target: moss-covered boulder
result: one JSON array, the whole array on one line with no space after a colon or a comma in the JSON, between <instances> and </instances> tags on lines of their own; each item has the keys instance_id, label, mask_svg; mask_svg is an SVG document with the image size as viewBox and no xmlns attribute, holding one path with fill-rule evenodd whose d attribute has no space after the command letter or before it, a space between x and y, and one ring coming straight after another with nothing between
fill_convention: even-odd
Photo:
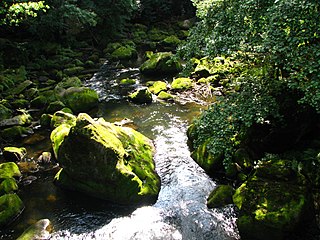
<instances>
[{"instance_id":1,"label":"moss-covered boulder","mask_svg":"<svg viewBox=\"0 0 320 240\"><path fill-rule=\"evenodd\" d=\"M13 178L7 178L3 180L0 184L0 196L4 195L5 194L12 193L18 190L18 188L17 181Z\"/></svg>"},{"instance_id":2,"label":"moss-covered boulder","mask_svg":"<svg viewBox=\"0 0 320 240\"><path fill-rule=\"evenodd\" d=\"M227 205L228 204L232 204L233 202L232 197L234 193L234 190L232 186L228 185L219 185L211 192L207 200L207 204L208 208L214 208L223 207Z\"/></svg>"},{"instance_id":3,"label":"moss-covered boulder","mask_svg":"<svg viewBox=\"0 0 320 240\"><path fill-rule=\"evenodd\" d=\"M97 106L97 105L99 101L99 97L96 91L86 87L70 87L63 92L61 97L61 101L75 113L84 112L88 111Z\"/></svg>"},{"instance_id":4,"label":"moss-covered boulder","mask_svg":"<svg viewBox=\"0 0 320 240\"><path fill-rule=\"evenodd\" d=\"M13 221L20 215L24 208L24 205L22 201L19 197L19 196L13 193L9 194L1 195L0 200L0 228L2 228L8 225Z\"/></svg>"},{"instance_id":5,"label":"moss-covered boulder","mask_svg":"<svg viewBox=\"0 0 320 240\"><path fill-rule=\"evenodd\" d=\"M34 224L32 225L23 232L17 239L18 240L35 240L39 239L44 240L50 239L52 230L53 230L51 223L49 219L41 219Z\"/></svg>"},{"instance_id":6,"label":"moss-covered boulder","mask_svg":"<svg viewBox=\"0 0 320 240\"><path fill-rule=\"evenodd\" d=\"M54 113L51 119L51 123L50 124L53 129L63 124L66 124L71 126L75 125L76 121L76 116L70 113L62 111L58 111Z\"/></svg>"},{"instance_id":7,"label":"moss-covered boulder","mask_svg":"<svg viewBox=\"0 0 320 240\"><path fill-rule=\"evenodd\" d=\"M130 101L134 102L135 103L141 104L150 103L152 102L152 95L148 88L141 88L132 93L128 96Z\"/></svg>"},{"instance_id":8,"label":"moss-covered boulder","mask_svg":"<svg viewBox=\"0 0 320 240\"><path fill-rule=\"evenodd\" d=\"M1 137L6 140L9 141L18 140L16 139L22 138L29 135L34 133L34 132L31 128L27 127L19 126L15 126L7 128L6 128L0 132L1 133Z\"/></svg>"},{"instance_id":9,"label":"moss-covered boulder","mask_svg":"<svg viewBox=\"0 0 320 240\"><path fill-rule=\"evenodd\" d=\"M162 91L158 94L157 98L158 96L158 99L165 100L169 101L167 100L173 100L174 98L175 97L171 94L167 92L163 91Z\"/></svg>"},{"instance_id":10,"label":"moss-covered boulder","mask_svg":"<svg viewBox=\"0 0 320 240\"><path fill-rule=\"evenodd\" d=\"M218 172L224 169L223 164L223 154L217 154L215 155L210 152L208 146L209 141L210 143L210 139L207 139L206 141L192 151L191 155L192 157L206 172L211 173Z\"/></svg>"},{"instance_id":11,"label":"moss-covered boulder","mask_svg":"<svg viewBox=\"0 0 320 240\"><path fill-rule=\"evenodd\" d=\"M46 97L42 95L38 95L40 96L37 96L30 101L30 105L32 108L36 108L39 109L43 108L47 105L48 101Z\"/></svg>"},{"instance_id":12,"label":"moss-covered boulder","mask_svg":"<svg viewBox=\"0 0 320 240\"><path fill-rule=\"evenodd\" d=\"M260 166L261 170L257 172L239 187L233 196L233 200L236 205L240 209L239 216L237 223L240 234L243 239L253 239L262 240L273 239L278 240L289 239L291 235L302 229L304 225L313 221L313 205L310 192L305 185L300 184L299 177L292 172L283 162L276 161L275 166L268 164L264 166Z\"/></svg>"},{"instance_id":13,"label":"moss-covered boulder","mask_svg":"<svg viewBox=\"0 0 320 240\"><path fill-rule=\"evenodd\" d=\"M46 109L46 112L49 113L53 113L62 109L66 106L65 105L63 102L59 101L53 101L55 102L51 102Z\"/></svg>"},{"instance_id":14,"label":"moss-covered boulder","mask_svg":"<svg viewBox=\"0 0 320 240\"><path fill-rule=\"evenodd\" d=\"M146 137L130 128L117 126L102 119L94 120L86 114L82 113L77 116L77 122L75 126L71 127L70 131L58 148L53 140L53 148L56 149L57 159L63 169L55 176L55 183L69 190L79 191L92 196L120 204L132 204L153 203L157 198L158 193L160 189L160 181L158 176L155 171L155 166L153 160L153 153L154 149L151 141ZM60 131L56 129L56 135Z\"/></svg>"},{"instance_id":15,"label":"moss-covered boulder","mask_svg":"<svg viewBox=\"0 0 320 240\"><path fill-rule=\"evenodd\" d=\"M19 178L21 175L21 173L17 165L13 162L8 162L0 164L0 178L1 180L9 178Z\"/></svg>"},{"instance_id":16,"label":"moss-covered boulder","mask_svg":"<svg viewBox=\"0 0 320 240\"><path fill-rule=\"evenodd\" d=\"M171 89L174 90L178 91L181 90L186 90L192 88L193 84L193 83L192 79L188 78L175 78L171 84Z\"/></svg>"},{"instance_id":17,"label":"moss-covered boulder","mask_svg":"<svg viewBox=\"0 0 320 240\"><path fill-rule=\"evenodd\" d=\"M167 37L162 40L161 44L164 48L164 49L168 51L168 50L172 51L170 50L174 51L181 42L181 41L177 36L173 35Z\"/></svg>"},{"instance_id":18,"label":"moss-covered boulder","mask_svg":"<svg viewBox=\"0 0 320 240\"><path fill-rule=\"evenodd\" d=\"M137 57L137 52L135 48L129 45L125 45L123 46L122 46L113 51L111 55L111 58L115 60L129 60Z\"/></svg>"},{"instance_id":19,"label":"moss-covered boulder","mask_svg":"<svg viewBox=\"0 0 320 240\"><path fill-rule=\"evenodd\" d=\"M62 89L66 89L72 87L81 87L83 85L81 81L78 77L69 77L65 78L60 82L56 85L55 89L58 90L62 88Z\"/></svg>"},{"instance_id":20,"label":"moss-covered boulder","mask_svg":"<svg viewBox=\"0 0 320 240\"><path fill-rule=\"evenodd\" d=\"M0 127L5 127L18 126L22 126L29 125L31 123L32 119L31 115L26 111L22 110L21 109L21 114L8 119L3 119L5 120L0 121Z\"/></svg>"},{"instance_id":21,"label":"moss-covered boulder","mask_svg":"<svg viewBox=\"0 0 320 240\"><path fill-rule=\"evenodd\" d=\"M143 63L140 67L140 71L144 74L148 75L161 74L169 74L176 73L180 71L181 71L182 67L181 63L177 60L173 58L173 54L170 52L158 52L160 53L155 53L151 55L149 59Z\"/></svg>"},{"instance_id":22,"label":"moss-covered boulder","mask_svg":"<svg viewBox=\"0 0 320 240\"><path fill-rule=\"evenodd\" d=\"M3 152L3 156L6 161L11 162L17 162L23 160L27 153L27 152L26 148L22 147L18 147L8 146L9 147L4 147Z\"/></svg>"},{"instance_id":23,"label":"moss-covered boulder","mask_svg":"<svg viewBox=\"0 0 320 240\"><path fill-rule=\"evenodd\" d=\"M157 95L162 91L166 91L167 89L167 84L165 82L161 81L156 81L152 84L153 85L149 87L150 92L156 95Z\"/></svg>"}]
</instances>

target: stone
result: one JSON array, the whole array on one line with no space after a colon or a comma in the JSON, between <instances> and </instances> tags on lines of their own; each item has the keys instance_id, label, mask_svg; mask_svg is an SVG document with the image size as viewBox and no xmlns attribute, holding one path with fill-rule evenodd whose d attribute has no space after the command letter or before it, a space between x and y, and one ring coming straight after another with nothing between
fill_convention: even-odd
<instances>
[{"instance_id":1,"label":"stone","mask_svg":"<svg viewBox=\"0 0 320 240\"><path fill-rule=\"evenodd\" d=\"M127 45L126 45L118 48L112 52L111 57L114 60L129 60L137 57L137 53L136 49L131 46Z\"/></svg>"},{"instance_id":2,"label":"stone","mask_svg":"<svg viewBox=\"0 0 320 240\"><path fill-rule=\"evenodd\" d=\"M157 95L158 99L165 100L170 100L174 99L174 96L171 94L167 92L163 91L161 91L158 95L158 97Z\"/></svg>"},{"instance_id":3,"label":"stone","mask_svg":"<svg viewBox=\"0 0 320 240\"><path fill-rule=\"evenodd\" d=\"M192 79L188 78L176 78L176 80L175 78L171 84L171 89L174 90L178 91L181 90L186 90L192 88L193 84L193 83Z\"/></svg>"},{"instance_id":4,"label":"stone","mask_svg":"<svg viewBox=\"0 0 320 240\"><path fill-rule=\"evenodd\" d=\"M60 186L67 189L81 192L85 194L110 201L119 204L127 204L131 205L135 204L152 203L156 201L160 187L160 180L158 175L156 174L153 159L154 148L152 142L146 137L140 133L130 128L117 126L102 119L94 120L87 114L82 113L78 115L76 125L72 127L67 135L63 133L65 136L63 141L55 141L59 134L59 130L55 129L51 136L57 159L62 169L55 177L55 183ZM63 131L62 124L58 128Z\"/></svg>"},{"instance_id":5,"label":"stone","mask_svg":"<svg viewBox=\"0 0 320 240\"><path fill-rule=\"evenodd\" d=\"M31 123L32 119L31 115L26 111L24 110L20 110L22 114L18 115L8 119L3 119L5 120L0 121L0 127L5 127L18 126L22 126L29 125Z\"/></svg>"},{"instance_id":6,"label":"stone","mask_svg":"<svg viewBox=\"0 0 320 240\"><path fill-rule=\"evenodd\" d=\"M232 186L228 185L219 185L211 192L207 200L207 204L208 208L214 208L223 207L227 205L228 204L232 204L233 202L232 197L234 193L234 190Z\"/></svg>"},{"instance_id":7,"label":"stone","mask_svg":"<svg viewBox=\"0 0 320 240\"><path fill-rule=\"evenodd\" d=\"M16 163L12 162L5 162L0 164L0 179L14 178L18 178L21 177L21 173L19 169L19 168Z\"/></svg>"},{"instance_id":8,"label":"stone","mask_svg":"<svg viewBox=\"0 0 320 240\"><path fill-rule=\"evenodd\" d=\"M84 69L84 67L80 66L74 66L76 67L72 67L64 69L63 72L65 74L68 76L74 76L81 73Z\"/></svg>"},{"instance_id":9,"label":"stone","mask_svg":"<svg viewBox=\"0 0 320 240\"><path fill-rule=\"evenodd\" d=\"M146 75L165 74L172 74L181 71L182 67L181 63L177 60L173 59L173 54L170 52L159 52L151 55L149 59L142 64L139 69L142 73Z\"/></svg>"},{"instance_id":10,"label":"stone","mask_svg":"<svg viewBox=\"0 0 320 240\"><path fill-rule=\"evenodd\" d=\"M13 178L7 178L3 180L0 184L0 196L4 195L5 194L12 193L18 190L18 186L16 180Z\"/></svg>"},{"instance_id":11,"label":"stone","mask_svg":"<svg viewBox=\"0 0 320 240\"><path fill-rule=\"evenodd\" d=\"M128 96L131 101L135 103L141 104L150 103L152 102L152 95L148 88L141 88L132 93Z\"/></svg>"},{"instance_id":12,"label":"stone","mask_svg":"<svg viewBox=\"0 0 320 240\"><path fill-rule=\"evenodd\" d=\"M296 232L300 231L307 222L312 223L314 214L312 198L311 194L307 186L300 183L298 175L294 176L289 168L282 164L276 161L276 165L272 167L269 163L259 168L266 168L256 172L236 190L233 196L233 201L239 209L239 216L237 223L241 238L246 239L250 239L265 240L270 239L281 240L288 239L288 237ZM280 166L281 169L276 169Z\"/></svg>"},{"instance_id":13,"label":"stone","mask_svg":"<svg viewBox=\"0 0 320 240\"><path fill-rule=\"evenodd\" d=\"M207 146L211 139L207 139L207 140L195 149L192 151L191 156L206 172L211 173L218 172L224 169L223 164L223 154L220 154L214 155L209 151Z\"/></svg>"},{"instance_id":14,"label":"stone","mask_svg":"<svg viewBox=\"0 0 320 240\"><path fill-rule=\"evenodd\" d=\"M67 113L63 111L59 111L55 112L51 119L51 123L50 124L53 129L63 124L66 124L71 126L75 125L76 121L76 116L72 115L74 114Z\"/></svg>"},{"instance_id":15,"label":"stone","mask_svg":"<svg viewBox=\"0 0 320 240\"><path fill-rule=\"evenodd\" d=\"M53 101L55 102L51 102L46 109L46 112L49 113L53 113L62 109L65 107L64 103L60 101Z\"/></svg>"},{"instance_id":16,"label":"stone","mask_svg":"<svg viewBox=\"0 0 320 240\"><path fill-rule=\"evenodd\" d=\"M26 148L22 147L4 147L3 152L3 156L6 161L11 162L16 162L20 161L24 159L27 153L27 152Z\"/></svg>"},{"instance_id":17,"label":"stone","mask_svg":"<svg viewBox=\"0 0 320 240\"><path fill-rule=\"evenodd\" d=\"M10 118L12 115L12 110L2 104L0 104L0 121L6 119Z\"/></svg>"},{"instance_id":18,"label":"stone","mask_svg":"<svg viewBox=\"0 0 320 240\"><path fill-rule=\"evenodd\" d=\"M56 85L55 89L57 90L61 88L66 89L70 87L81 87L83 85L81 81L78 77L68 77L66 78L65 78L60 82Z\"/></svg>"},{"instance_id":19,"label":"stone","mask_svg":"<svg viewBox=\"0 0 320 240\"><path fill-rule=\"evenodd\" d=\"M39 96L38 96L31 100L30 105L32 108L36 108L39 109L43 108L47 105L47 101L48 102L46 97L42 95L41 95Z\"/></svg>"},{"instance_id":20,"label":"stone","mask_svg":"<svg viewBox=\"0 0 320 240\"><path fill-rule=\"evenodd\" d=\"M1 131L1 134L2 138L8 141L11 141L16 140L20 138L22 138L26 136L34 133L34 132L31 128L27 127L19 126L12 126L14 127L5 128L5 129Z\"/></svg>"},{"instance_id":21,"label":"stone","mask_svg":"<svg viewBox=\"0 0 320 240\"><path fill-rule=\"evenodd\" d=\"M11 103L12 107L16 109L24 109L28 108L30 102L28 100L24 99L17 99Z\"/></svg>"},{"instance_id":22,"label":"stone","mask_svg":"<svg viewBox=\"0 0 320 240\"><path fill-rule=\"evenodd\" d=\"M0 228L2 228L8 225L14 221L22 212L24 209L24 205L22 201L17 194L13 193L9 194L1 195L0 200L0 207L1 205L0 214Z\"/></svg>"},{"instance_id":23,"label":"stone","mask_svg":"<svg viewBox=\"0 0 320 240\"><path fill-rule=\"evenodd\" d=\"M96 91L86 87L70 87L63 92L61 97L61 101L69 108L75 113L84 112L88 111L97 106L97 105L99 101L99 97Z\"/></svg>"},{"instance_id":24,"label":"stone","mask_svg":"<svg viewBox=\"0 0 320 240\"><path fill-rule=\"evenodd\" d=\"M125 78L126 79L121 79L120 81L120 85L132 85L136 84L136 80L135 79Z\"/></svg>"},{"instance_id":25,"label":"stone","mask_svg":"<svg viewBox=\"0 0 320 240\"><path fill-rule=\"evenodd\" d=\"M161 81L156 81L152 84L153 85L149 87L150 92L156 95L157 95L162 91L166 91L167 89L167 84L165 82Z\"/></svg>"},{"instance_id":26,"label":"stone","mask_svg":"<svg viewBox=\"0 0 320 240\"><path fill-rule=\"evenodd\" d=\"M34 224L32 225L23 232L17 239L18 240L45 240L50 239L52 230L52 225L49 219L41 219Z\"/></svg>"},{"instance_id":27,"label":"stone","mask_svg":"<svg viewBox=\"0 0 320 240\"><path fill-rule=\"evenodd\" d=\"M17 86L11 90L11 94L16 95L18 95L24 91L28 88L34 85L32 81L28 80L25 80L25 81L21 83Z\"/></svg>"}]
</instances>

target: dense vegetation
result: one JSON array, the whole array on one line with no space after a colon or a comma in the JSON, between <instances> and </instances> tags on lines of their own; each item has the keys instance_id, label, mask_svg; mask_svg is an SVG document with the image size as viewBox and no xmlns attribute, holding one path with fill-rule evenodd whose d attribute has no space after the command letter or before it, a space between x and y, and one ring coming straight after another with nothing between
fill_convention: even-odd
<instances>
[{"instance_id":1,"label":"dense vegetation","mask_svg":"<svg viewBox=\"0 0 320 240\"><path fill-rule=\"evenodd\" d=\"M187 59L194 57L200 58L206 56L212 59L221 55L230 57L243 63L242 68L232 79L234 84L239 85L240 91L225 96L219 101L211 106L195 123L194 138L196 147L207 141L209 151L215 156L223 154L226 168L232 163L232 157L236 149L249 146L255 157L261 157L265 152L280 153L296 145L313 130L312 126L319 120L320 106L320 64L319 60L320 48L320 5L318 1L216 1L212 0L200 1L194 0L199 21L191 34L188 44L181 48L180 52Z\"/></svg>"}]
</instances>

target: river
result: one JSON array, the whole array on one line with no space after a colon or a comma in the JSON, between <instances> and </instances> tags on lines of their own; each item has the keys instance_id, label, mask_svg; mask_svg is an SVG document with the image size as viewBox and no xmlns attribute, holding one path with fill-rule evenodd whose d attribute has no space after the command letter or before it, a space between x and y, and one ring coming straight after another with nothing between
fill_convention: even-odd
<instances>
[{"instance_id":1,"label":"river","mask_svg":"<svg viewBox=\"0 0 320 240\"><path fill-rule=\"evenodd\" d=\"M136 129L154 141L156 152L154 158L157 171L161 179L161 189L157 202L151 206L144 206L134 209L127 207L119 206L73 193L68 193L56 188L52 183L53 173L39 175L37 180L22 189L21 197L27 207L21 218L20 223L16 227L1 234L0 239L8 239L21 231L24 226L42 218L51 219L54 229L51 239L108 239L125 240L129 239L198 240L229 240L240 239L235 223L237 215L233 205L217 209L208 209L206 205L206 199L209 194L217 185L191 158L188 146L186 133L187 127L203 106L192 102L175 103L161 102L155 99L152 104L144 105L136 105L129 102L123 97L128 91L141 86L148 80L141 76L138 69L134 67L122 68L113 67L107 61L99 72L86 82L86 85L96 90L100 94L101 103L98 109L94 112L95 116L102 117L111 122L127 118L131 120ZM130 88L119 86L120 80L128 77L136 79L136 84ZM170 82L170 78L163 79Z\"/></svg>"}]
</instances>

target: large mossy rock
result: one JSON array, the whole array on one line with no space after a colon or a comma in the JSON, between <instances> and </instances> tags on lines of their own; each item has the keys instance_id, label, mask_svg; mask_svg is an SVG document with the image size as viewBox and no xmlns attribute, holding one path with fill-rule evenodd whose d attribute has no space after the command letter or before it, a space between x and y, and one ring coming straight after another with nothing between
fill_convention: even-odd
<instances>
[{"instance_id":1,"label":"large mossy rock","mask_svg":"<svg viewBox=\"0 0 320 240\"><path fill-rule=\"evenodd\" d=\"M27 153L27 152L26 148L22 147L18 147L8 146L3 149L3 156L6 161L11 162L17 162L23 160Z\"/></svg>"},{"instance_id":2,"label":"large mossy rock","mask_svg":"<svg viewBox=\"0 0 320 240\"><path fill-rule=\"evenodd\" d=\"M86 87L71 87L62 92L61 101L75 113L84 112L88 111L97 106L97 105L99 101L99 97L96 91Z\"/></svg>"},{"instance_id":3,"label":"large mossy rock","mask_svg":"<svg viewBox=\"0 0 320 240\"><path fill-rule=\"evenodd\" d=\"M233 200L236 205L240 209L239 216L237 223L241 238L246 239L269 240L269 239L278 240L288 239L291 235L304 228L305 224L312 222L314 216L312 199L307 187L301 183L302 177L295 173L290 169L286 161L281 160L274 162L268 162L259 167L255 174L251 177L238 188L233 196Z\"/></svg>"},{"instance_id":4,"label":"large mossy rock","mask_svg":"<svg viewBox=\"0 0 320 240\"><path fill-rule=\"evenodd\" d=\"M156 173L153 158L153 153L154 149L151 141L146 137L130 128L117 126L102 119L94 120L86 114L82 113L78 115L76 125L72 127L68 133L64 134L64 138L61 142L61 137L56 138L51 135L53 142L53 147L57 155L57 160L63 169L55 176L55 182L59 185L67 189L78 191L102 199L121 204L133 204L152 203L156 201L160 187L160 179ZM59 130L56 129L52 134L59 135ZM59 128L66 129L65 125L60 125Z\"/></svg>"},{"instance_id":5,"label":"large mossy rock","mask_svg":"<svg viewBox=\"0 0 320 240\"><path fill-rule=\"evenodd\" d=\"M160 53L155 53L151 55L149 59L143 63L140 67L140 71L144 74L150 75L161 74L169 74L176 73L180 71L181 71L182 67L181 63L177 60L173 59L173 54L170 52L158 52Z\"/></svg>"}]
</instances>

